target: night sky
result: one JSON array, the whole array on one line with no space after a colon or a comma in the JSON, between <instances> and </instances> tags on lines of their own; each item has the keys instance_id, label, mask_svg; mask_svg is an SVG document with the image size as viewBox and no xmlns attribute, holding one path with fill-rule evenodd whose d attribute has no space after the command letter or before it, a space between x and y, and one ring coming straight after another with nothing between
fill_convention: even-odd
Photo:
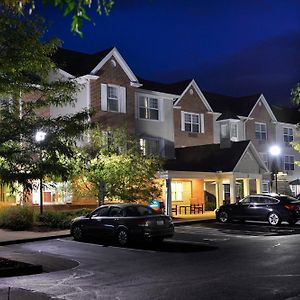
<instances>
[{"instance_id":1,"label":"night sky","mask_svg":"<svg viewBox=\"0 0 300 300\"><path fill-rule=\"evenodd\" d=\"M52 23L46 38L55 36L63 40L63 48L89 53L97 52L113 46L117 48L135 74L149 80L165 82L174 82L194 77L202 90L236 96L263 93L270 103L290 106L290 90L300 79L300 0L294 0L184 0L116 0L112 11L108 17L91 13L95 25L86 23L83 28L84 37L80 38L70 32L70 18L63 17L61 12L49 7L37 9Z\"/></svg>"}]
</instances>

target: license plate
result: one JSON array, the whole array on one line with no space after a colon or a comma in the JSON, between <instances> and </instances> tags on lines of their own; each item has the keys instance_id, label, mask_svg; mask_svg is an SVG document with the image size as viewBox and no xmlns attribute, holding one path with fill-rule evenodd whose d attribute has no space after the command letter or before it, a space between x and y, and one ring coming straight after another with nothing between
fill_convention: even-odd
<instances>
[{"instance_id":1,"label":"license plate","mask_svg":"<svg viewBox=\"0 0 300 300\"><path fill-rule=\"evenodd\" d=\"M162 220L157 220L157 225L164 225L164 221Z\"/></svg>"}]
</instances>

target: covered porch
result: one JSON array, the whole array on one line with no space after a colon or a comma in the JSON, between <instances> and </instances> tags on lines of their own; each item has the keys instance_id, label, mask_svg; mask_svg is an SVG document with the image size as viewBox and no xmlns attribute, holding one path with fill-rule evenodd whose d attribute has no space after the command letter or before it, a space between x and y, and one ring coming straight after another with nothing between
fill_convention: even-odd
<instances>
[{"instance_id":1,"label":"covered porch","mask_svg":"<svg viewBox=\"0 0 300 300\"><path fill-rule=\"evenodd\" d=\"M229 172L223 173L188 172L176 171L167 171L160 175L164 181L163 196L166 213L169 215L180 217L189 217L203 214L206 212L213 211L221 205L225 203L234 203L246 196L252 193L260 193L262 186L262 175L258 174L250 174Z\"/></svg>"}]
</instances>

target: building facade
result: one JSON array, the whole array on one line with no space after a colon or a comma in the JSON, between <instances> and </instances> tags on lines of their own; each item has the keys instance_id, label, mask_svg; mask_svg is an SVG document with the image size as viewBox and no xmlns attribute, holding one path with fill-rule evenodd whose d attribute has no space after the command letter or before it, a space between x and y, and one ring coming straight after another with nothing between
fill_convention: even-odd
<instances>
[{"instance_id":1,"label":"building facade","mask_svg":"<svg viewBox=\"0 0 300 300\"><path fill-rule=\"evenodd\" d=\"M271 107L262 94L243 97L231 97L202 91L194 79L169 84L159 83L142 79L135 75L116 48L111 48L95 54L86 54L68 50L60 49L54 58L60 68L53 76L59 76L67 80L72 79L77 81L81 88L77 95L76 106L50 107L50 114L54 116L67 114L84 109L90 109L94 111L91 121L100 124L104 128L126 128L128 132L139 136L142 149L146 153L154 153L160 155L166 159L165 171L159 175L165 186L162 198L170 215L175 206L202 205L216 207L227 201L234 202L250 193L269 192L273 189L271 173L274 159L269 154L270 147L275 144L281 147L281 155L277 159L282 176L281 181L288 183L300 178L300 169L294 162L300 159L300 154L291 147L290 143L298 140L296 134L297 124L300 120L298 113L293 110L293 118L283 109ZM290 184L293 194L299 193L299 186ZM207 158L207 151L214 155ZM193 160L189 160L184 156L191 156ZM204 161L209 161L210 166L205 165ZM231 163L227 166L224 162Z\"/></svg>"}]
</instances>

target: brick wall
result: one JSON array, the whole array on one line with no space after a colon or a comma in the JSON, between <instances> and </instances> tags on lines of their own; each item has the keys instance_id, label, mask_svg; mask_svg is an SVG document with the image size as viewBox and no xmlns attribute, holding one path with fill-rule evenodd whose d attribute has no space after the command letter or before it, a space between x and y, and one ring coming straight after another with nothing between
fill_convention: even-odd
<instances>
[{"instance_id":1,"label":"brick wall","mask_svg":"<svg viewBox=\"0 0 300 300\"><path fill-rule=\"evenodd\" d=\"M135 103L134 88L130 86L130 81L128 77L124 71L117 62L115 67L112 61L113 58L116 63L116 61L113 57L103 66L96 75L98 75L99 79L91 81L91 106L95 113L92 117L92 122L99 123L104 127L121 128L126 127L130 133L135 133ZM126 88L126 113L122 113L101 111L101 83L109 84L113 84L122 86Z\"/></svg>"},{"instance_id":2,"label":"brick wall","mask_svg":"<svg viewBox=\"0 0 300 300\"><path fill-rule=\"evenodd\" d=\"M174 127L175 143L175 147L188 146L207 144L213 143L213 115L208 113L206 108L202 100L194 89L192 86L193 94L190 94L190 90L184 95L178 105L182 109L174 108ZM186 132L181 130L181 111L196 113L204 113L204 133L192 133Z\"/></svg>"},{"instance_id":3,"label":"brick wall","mask_svg":"<svg viewBox=\"0 0 300 300\"><path fill-rule=\"evenodd\" d=\"M246 139L248 139L252 141L258 152L266 152L266 154L269 150L270 145L275 142L276 137L275 130L275 124L272 123L272 121L271 117L266 108L264 104L261 101L261 104L258 103L255 108L250 117L254 119L252 120L248 120L246 123L245 127L246 135ZM255 122L266 123L267 131L267 141L260 141L255 138Z\"/></svg>"}]
</instances>

